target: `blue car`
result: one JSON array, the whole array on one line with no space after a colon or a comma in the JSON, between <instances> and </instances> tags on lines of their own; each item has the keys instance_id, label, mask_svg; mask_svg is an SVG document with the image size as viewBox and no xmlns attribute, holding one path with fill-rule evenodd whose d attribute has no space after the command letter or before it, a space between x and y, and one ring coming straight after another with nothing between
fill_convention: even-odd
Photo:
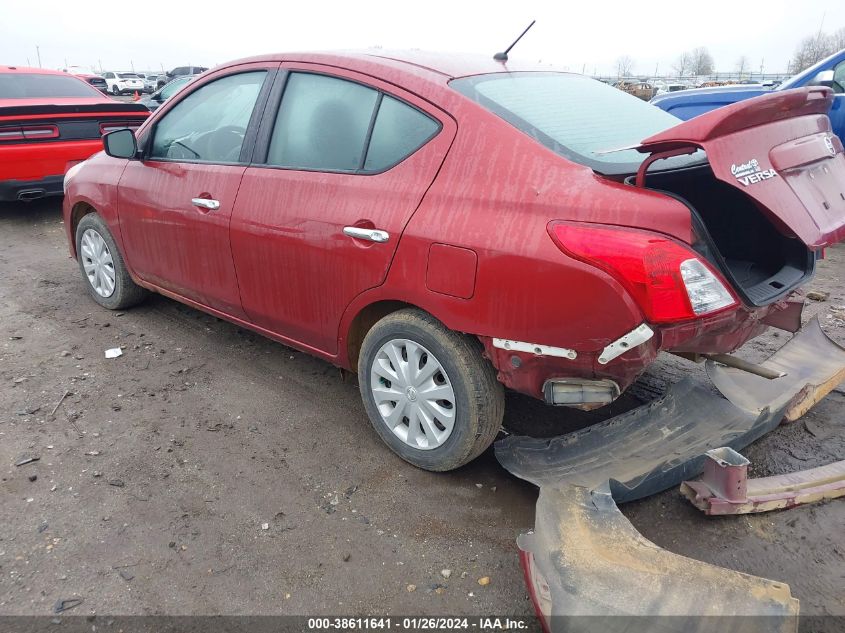
<instances>
[{"instance_id":1,"label":"blue car","mask_svg":"<svg viewBox=\"0 0 845 633\"><path fill-rule=\"evenodd\" d=\"M823 85L831 88L836 94L829 114L833 132L845 140L845 48L792 77L775 88L768 88L761 85L737 85L689 90L664 94L653 98L650 102L683 120L687 120L716 108L771 92L814 85Z\"/></svg>"}]
</instances>

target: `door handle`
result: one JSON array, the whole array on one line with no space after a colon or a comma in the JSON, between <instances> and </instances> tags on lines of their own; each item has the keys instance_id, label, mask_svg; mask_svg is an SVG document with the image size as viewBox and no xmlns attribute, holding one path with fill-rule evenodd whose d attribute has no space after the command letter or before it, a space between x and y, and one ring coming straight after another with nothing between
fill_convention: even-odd
<instances>
[{"instance_id":1,"label":"door handle","mask_svg":"<svg viewBox=\"0 0 845 633\"><path fill-rule=\"evenodd\" d=\"M351 237L379 243L383 243L389 241L389 234L385 231L377 229L370 229L353 226L348 226L343 229L344 234Z\"/></svg>"},{"instance_id":2,"label":"door handle","mask_svg":"<svg viewBox=\"0 0 845 633\"><path fill-rule=\"evenodd\" d=\"M192 198L191 202L195 206L207 209L208 210L218 210L220 206L219 201L213 199L201 198Z\"/></svg>"}]
</instances>

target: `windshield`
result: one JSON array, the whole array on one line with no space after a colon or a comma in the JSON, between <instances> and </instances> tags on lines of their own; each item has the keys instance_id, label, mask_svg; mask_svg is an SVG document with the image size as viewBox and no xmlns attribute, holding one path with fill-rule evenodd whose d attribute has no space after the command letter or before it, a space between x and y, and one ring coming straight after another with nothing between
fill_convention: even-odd
<instances>
[{"instance_id":1,"label":"windshield","mask_svg":"<svg viewBox=\"0 0 845 633\"><path fill-rule=\"evenodd\" d=\"M0 73L0 98L9 99L20 99L50 97L59 97L64 98L101 96L99 92L84 81L72 75L60 75L29 73L13 73Z\"/></svg>"},{"instance_id":2,"label":"windshield","mask_svg":"<svg viewBox=\"0 0 845 633\"><path fill-rule=\"evenodd\" d=\"M621 90L584 76L547 72L522 72L489 74L453 80L450 85L459 92L473 100L555 152L568 159L587 166L603 174L626 174L635 172L646 156L634 150L609 151L638 144L646 138L679 124L680 120L665 111ZM703 151L691 155L660 161L653 169L675 168L704 160Z\"/></svg>"}]
</instances>

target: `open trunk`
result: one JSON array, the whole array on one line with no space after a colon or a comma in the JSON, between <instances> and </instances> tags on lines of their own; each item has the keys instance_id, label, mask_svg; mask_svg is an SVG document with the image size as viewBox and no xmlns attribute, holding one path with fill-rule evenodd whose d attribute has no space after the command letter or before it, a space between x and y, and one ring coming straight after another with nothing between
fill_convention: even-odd
<instances>
[{"instance_id":1,"label":"open trunk","mask_svg":"<svg viewBox=\"0 0 845 633\"><path fill-rule=\"evenodd\" d=\"M812 276L817 255L824 247L845 239L845 160L842 143L832 132L826 115L833 93L825 88L805 88L769 94L711 111L644 140L636 149L648 154L633 181L637 186L655 189L679 199L690 208L697 237L695 248L716 265L748 304L759 306L774 302ZM682 169L648 172L650 166L662 159L702 150L706 151L707 163Z\"/></svg>"},{"instance_id":2,"label":"open trunk","mask_svg":"<svg viewBox=\"0 0 845 633\"><path fill-rule=\"evenodd\" d=\"M721 271L748 305L761 306L777 300L808 280L814 272L816 254L799 239L779 231L752 197L715 177L709 165L647 175L645 186L671 195L689 206L697 239L693 247Z\"/></svg>"}]
</instances>

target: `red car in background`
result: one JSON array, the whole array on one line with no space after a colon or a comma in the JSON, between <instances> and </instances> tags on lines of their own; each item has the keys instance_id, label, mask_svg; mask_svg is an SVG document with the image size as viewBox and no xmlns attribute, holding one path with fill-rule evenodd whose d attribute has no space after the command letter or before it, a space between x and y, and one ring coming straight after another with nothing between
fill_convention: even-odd
<instances>
[{"instance_id":1,"label":"red car in background","mask_svg":"<svg viewBox=\"0 0 845 633\"><path fill-rule=\"evenodd\" d=\"M84 160L102 148L101 136L105 133L122 128L137 129L150 113L140 104L119 103L104 95L84 79L64 72L0 65L0 201L30 200L51 195L61 195L64 174L69 166Z\"/></svg>"},{"instance_id":2,"label":"red car in background","mask_svg":"<svg viewBox=\"0 0 845 633\"><path fill-rule=\"evenodd\" d=\"M612 402L664 350L687 355L731 353L769 325L794 330L800 327L800 304L789 297L811 278L823 248L845 238L845 156L826 115L833 95L826 87L786 91L738 103L685 122L619 90L585 77L488 59L414 52L401 54L302 54L259 57L231 63L203 74L166 102L135 134L125 129L105 135L106 150L67 173L64 215L70 246L91 297L107 309L125 309L155 291L357 372L364 407L377 433L402 458L424 469L449 470L476 458L494 440L503 418L504 385L552 404L591 408Z\"/></svg>"}]
</instances>

